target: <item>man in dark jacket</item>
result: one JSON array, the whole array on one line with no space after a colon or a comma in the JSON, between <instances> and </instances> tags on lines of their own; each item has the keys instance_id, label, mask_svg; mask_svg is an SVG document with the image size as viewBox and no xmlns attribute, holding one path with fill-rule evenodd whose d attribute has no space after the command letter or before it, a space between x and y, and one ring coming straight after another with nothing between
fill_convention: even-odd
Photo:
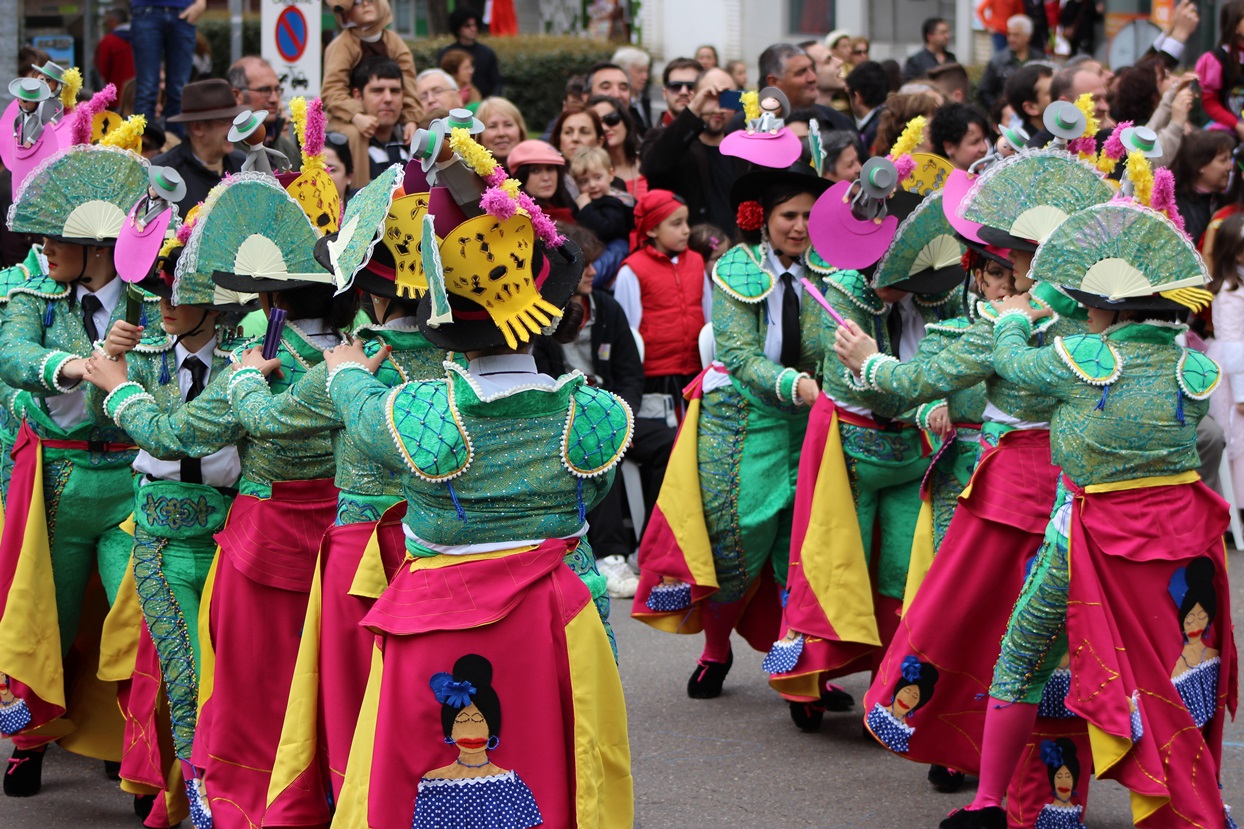
<instances>
[{"instance_id":1,"label":"man in dark jacket","mask_svg":"<svg viewBox=\"0 0 1244 829\"><path fill-rule=\"evenodd\" d=\"M576 369L586 375L590 383L619 395L638 416L641 407L645 380L642 361L632 330L621 307L610 295L592 290L594 271L591 263L604 248L597 238L581 227L559 224L559 229L583 249L586 266L574 299L585 306L585 321L576 342L563 346L546 337L537 338L533 351L540 372L556 377ZM636 416L633 443L625 456L641 465L645 515L649 515L660 488L676 432L665 419ZM609 494L588 516L589 540L598 559L621 556L624 561L633 548L623 525L623 477L618 475ZM612 595L618 592L610 564L617 565L615 560L601 565ZM630 595L634 595L634 582L630 587Z\"/></svg>"},{"instance_id":2,"label":"man in dark jacket","mask_svg":"<svg viewBox=\"0 0 1244 829\"><path fill-rule=\"evenodd\" d=\"M152 159L153 164L175 168L186 184L186 196L178 203L179 213L183 217L207 196L212 187L221 182L225 175L240 172L245 157L226 139L234 117L246 108L237 104L230 84L222 79L209 79L187 84L183 90L181 114L170 117L168 121L187 125L185 140L169 151Z\"/></svg>"},{"instance_id":3,"label":"man in dark jacket","mask_svg":"<svg viewBox=\"0 0 1244 829\"><path fill-rule=\"evenodd\" d=\"M690 224L708 222L736 236L735 214L728 197L733 183L746 169L746 161L721 154L720 146L725 134L725 124L731 112L720 107L718 97L721 92L736 88L730 76L721 69L709 69L700 77L690 103L666 126L651 130L641 151L641 171L652 189L667 189L681 196L688 205Z\"/></svg>"},{"instance_id":4,"label":"man in dark jacket","mask_svg":"<svg viewBox=\"0 0 1244 829\"><path fill-rule=\"evenodd\" d=\"M904 82L926 76L931 69L950 63L957 63L956 55L948 50L951 37L950 27L945 19L934 17L925 20L922 25L922 37L925 47L909 57L904 64L902 78Z\"/></svg>"},{"instance_id":5,"label":"man in dark jacket","mask_svg":"<svg viewBox=\"0 0 1244 829\"><path fill-rule=\"evenodd\" d=\"M449 28L456 40L439 51L436 57L436 65L439 65L442 58L449 49L454 48L466 51L472 55L475 68L472 82L480 92L482 97L499 96L503 94L502 85L503 81L496 53L489 47L479 42L480 20L478 12L466 5L458 5L449 16Z\"/></svg>"}]
</instances>

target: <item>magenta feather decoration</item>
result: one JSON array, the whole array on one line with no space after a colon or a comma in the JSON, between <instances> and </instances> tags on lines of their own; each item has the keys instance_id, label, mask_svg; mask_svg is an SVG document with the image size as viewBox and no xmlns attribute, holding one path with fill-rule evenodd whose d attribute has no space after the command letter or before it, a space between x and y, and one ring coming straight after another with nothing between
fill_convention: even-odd
<instances>
[{"instance_id":1,"label":"magenta feather decoration","mask_svg":"<svg viewBox=\"0 0 1244 829\"><path fill-rule=\"evenodd\" d=\"M110 83L99 92L93 95L90 100L78 105L74 111L74 121L71 128L72 140L75 145L90 145L93 132L93 121L96 114L105 110L117 97L116 86Z\"/></svg>"},{"instance_id":2,"label":"magenta feather decoration","mask_svg":"<svg viewBox=\"0 0 1244 829\"><path fill-rule=\"evenodd\" d=\"M916 163L910 154L904 154L897 158L894 162L897 172L898 181L902 182L908 179L916 169Z\"/></svg>"},{"instance_id":3,"label":"magenta feather decoration","mask_svg":"<svg viewBox=\"0 0 1244 829\"><path fill-rule=\"evenodd\" d=\"M528 213L536 233L543 241L551 247L560 247L565 240L558 232L554 222L545 214L528 194L521 191L518 196L518 205Z\"/></svg>"},{"instance_id":4,"label":"magenta feather decoration","mask_svg":"<svg viewBox=\"0 0 1244 829\"><path fill-rule=\"evenodd\" d=\"M193 230L194 224L191 222L186 222L179 227L176 233L176 238L183 246L188 242Z\"/></svg>"},{"instance_id":5,"label":"magenta feather decoration","mask_svg":"<svg viewBox=\"0 0 1244 829\"><path fill-rule=\"evenodd\" d=\"M513 217L517 210L517 203L506 193L497 186L487 188L480 202L480 208L490 215L501 221L507 220Z\"/></svg>"},{"instance_id":6,"label":"magenta feather decoration","mask_svg":"<svg viewBox=\"0 0 1244 829\"><path fill-rule=\"evenodd\" d=\"M1133 127L1133 121L1125 121L1118 124L1109 137L1103 146L1102 154L1106 157L1116 161L1124 157L1126 150L1122 142L1121 137L1124 130Z\"/></svg>"},{"instance_id":7,"label":"magenta feather decoration","mask_svg":"<svg viewBox=\"0 0 1244 829\"><path fill-rule=\"evenodd\" d=\"M1175 197L1175 180L1172 172L1166 168L1160 168L1154 172L1154 180L1151 198L1151 207L1156 211L1164 213L1182 232L1186 230L1184 222L1178 210Z\"/></svg>"},{"instance_id":8,"label":"magenta feather decoration","mask_svg":"<svg viewBox=\"0 0 1244 829\"><path fill-rule=\"evenodd\" d=\"M1091 155L1096 153L1097 150L1095 138L1091 136L1071 140L1068 144L1068 151L1073 155L1087 154Z\"/></svg>"},{"instance_id":9,"label":"magenta feather decoration","mask_svg":"<svg viewBox=\"0 0 1244 829\"><path fill-rule=\"evenodd\" d=\"M305 137L305 143L303 150L304 156L315 156L322 155L324 146L326 126L326 120L322 100L318 97L311 100L308 104Z\"/></svg>"},{"instance_id":10,"label":"magenta feather decoration","mask_svg":"<svg viewBox=\"0 0 1244 829\"><path fill-rule=\"evenodd\" d=\"M497 164L492 173L484 177L486 183L492 187L500 187L509 176L501 164Z\"/></svg>"}]
</instances>

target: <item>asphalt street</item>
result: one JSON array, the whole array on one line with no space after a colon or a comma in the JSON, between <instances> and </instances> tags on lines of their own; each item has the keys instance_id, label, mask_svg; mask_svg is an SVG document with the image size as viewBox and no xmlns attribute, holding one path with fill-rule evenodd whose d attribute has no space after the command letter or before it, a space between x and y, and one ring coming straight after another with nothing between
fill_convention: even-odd
<instances>
[{"instance_id":1,"label":"asphalt street","mask_svg":"<svg viewBox=\"0 0 1244 829\"><path fill-rule=\"evenodd\" d=\"M679 827L730 829L836 829L892 827L931 829L953 808L971 799L970 789L955 795L936 794L925 780L926 768L896 758L861 734L861 714L829 714L820 734L803 734L791 723L786 706L768 687L760 670L761 657L736 638L735 663L720 699L707 701L689 700L684 688L701 645L699 637L662 634L629 618L630 601L616 601L614 611L628 711L635 781L636 826L645 829ZM43 793L26 801L0 797L0 829L64 829L82 827L138 829L129 798L104 777L101 764L54 749L45 763ZM1092 829L1124 829L1131 826L1126 792L1115 783L1094 783L1087 825ZM1244 812L1244 721L1226 726L1223 782L1227 799ZM1232 553L1234 621L1244 631L1244 553ZM858 674L842 684L860 700L865 689L866 677Z\"/></svg>"}]
</instances>

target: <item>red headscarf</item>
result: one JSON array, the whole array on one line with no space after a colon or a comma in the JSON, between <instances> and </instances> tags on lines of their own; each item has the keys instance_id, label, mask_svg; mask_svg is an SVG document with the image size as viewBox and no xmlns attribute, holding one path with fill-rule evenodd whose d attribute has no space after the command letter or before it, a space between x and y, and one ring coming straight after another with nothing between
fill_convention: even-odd
<instances>
[{"instance_id":1,"label":"red headscarf","mask_svg":"<svg viewBox=\"0 0 1244 829\"><path fill-rule=\"evenodd\" d=\"M685 202L670 190L654 189L648 191L639 201L635 208L635 229L638 246L649 242L648 232L654 229L680 207L686 207Z\"/></svg>"}]
</instances>

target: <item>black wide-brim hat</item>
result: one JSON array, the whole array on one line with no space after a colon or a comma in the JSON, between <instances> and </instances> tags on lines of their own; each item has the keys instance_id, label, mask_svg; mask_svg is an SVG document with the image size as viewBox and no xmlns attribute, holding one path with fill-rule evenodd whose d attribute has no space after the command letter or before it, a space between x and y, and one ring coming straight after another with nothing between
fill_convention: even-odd
<instances>
[{"instance_id":1,"label":"black wide-brim hat","mask_svg":"<svg viewBox=\"0 0 1244 829\"><path fill-rule=\"evenodd\" d=\"M260 278L248 275L219 271L215 271L212 276L213 281L222 288L244 293L276 293L316 286L333 287L331 280L320 281L293 279L280 279Z\"/></svg>"},{"instance_id":2,"label":"black wide-brim hat","mask_svg":"<svg viewBox=\"0 0 1244 829\"><path fill-rule=\"evenodd\" d=\"M1083 306L1112 311L1177 311L1188 313L1189 307L1155 293L1150 295L1112 300L1105 296L1067 287L1059 288Z\"/></svg>"},{"instance_id":3,"label":"black wide-brim hat","mask_svg":"<svg viewBox=\"0 0 1244 829\"><path fill-rule=\"evenodd\" d=\"M448 292L449 305L453 314L453 321L436 327L427 324L433 310L430 293L421 299L417 311L417 323L421 332L437 347L456 352L478 351L507 345L505 337L486 310L480 304ZM566 239L560 247L552 248L537 240L532 266L542 299L559 309L565 309L581 280L584 268L583 252L573 241Z\"/></svg>"},{"instance_id":4,"label":"black wide-brim hat","mask_svg":"<svg viewBox=\"0 0 1244 829\"><path fill-rule=\"evenodd\" d=\"M961 265L957 264L935 269L928 268L905 279L890 285L889 287L909 293L921 295L929 295L942 293L960 286L967 275Z\"/></svg>"},{"instance_id":5,"label":"black wide-brim hat","mask_svg":"<svg viewBox=\"0 0 1244 829\"><path fill-rule=\"evenodd\" d=\"M800 188L817 198L834 183L815 174L815 170L805 162L797 161L791 167L782 169L754 167L737 179L731 187L730 198L732 209L737 210L740 204L746 201L760 201L764 192L773 186L786 185Z\"/></svg>"},{"instance_id":6,"label":"black wide-brim hat","mask_svg":"<svg viewBox=\"0 0 1244 829\"><path fill-rule=\"evenodd\" d=\"M1030 252L1035 252L1038 246L1036 241L1021 238L1003 230L982 225L977 232L982 241L994 246Z\"/></svg>"},{"instance_id":7,"label":"black wide-brim hat","mask_svg":"<svg viewBox=\"0 0 1244 829\"><path fill-rule=\"evenodd\" d=\"M972 252L989 260L998 263L1011 270L1014 270L1014 263L1010 260L988 249L987 246L967 237L956 231L955 235L957 240Z\"/></svg>"},{"instance_id":8,"label":"black wide-brim hat","mask_svg":"<svg viewBox=\"0 0 1244 829\"><path fill-rule=\"evenodd\" d=\"M138 287L149 293L171 302L173 298L173 285L165 279L164 274L174 272L184 248L179 245L165 256L158 258L147 277L137 283ZM246 314L258 309L258 299L249 303L226 303L222 304L180 303L184 305L226 313Z\"/></svg>"}]
</instances>

